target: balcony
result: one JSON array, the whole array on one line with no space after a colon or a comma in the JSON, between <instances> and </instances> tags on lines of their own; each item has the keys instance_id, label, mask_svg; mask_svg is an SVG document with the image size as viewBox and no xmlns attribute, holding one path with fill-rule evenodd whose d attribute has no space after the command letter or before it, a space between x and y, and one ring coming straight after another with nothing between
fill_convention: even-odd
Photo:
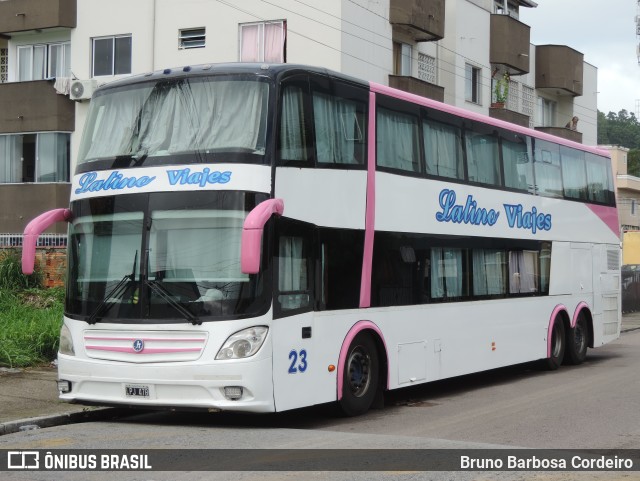
<instances>
[{"instance_id":1,"label":"balcony","mask_svg":"<svg viewBox=\"0 0 640 481\"><path fill-rule=\"evenodd\" d=\"M508 122L524 127L529 127L529 116L506 108L498 108L490 107L489 112L490 117Z\"/></svg>"},{"instance_id":2,"label":"balcony","mask_svg":"<svg viewBox=\"0 0 640 481\"><path fill-rule=\"evenodd\" d=\"M445 15L445 0L390 0L390 6L389 21L395 28L407 33L413 40L417 42L438 40L444 37Z\"/></svg>"},{"instance_id":3,"label":"balcony","mask_svg":"<svg viewBox=\"0 0 640 481\"><path fill-rule=\"evenodd\" d=\"M58 27L69 28L76 28L77 9L76 0L6 0L0 2L0 33L9 33L54 28Z\"/></svg>"},{"instance_id":4,"label":"balcony","mask_svg":"<svg viewBox=\"0 0 640 481\"><path fill-rule=\"evenodd\" d=\"M521 75L530 72L529 52L530 42L530 27L516 19L508 15L496 14L492 14L490 22L490 63L504 66L506 71L511 75Z\"/></svg>"},{"instance_id":5,"label":"balcony","mask_svg":"<svg viewBox=\"0 0 640 481\"><path fill-rule=\"evenodd\" d=\"M582 133L568 128L560 127L535 127L535 131L536 130L543 132L572 141L579 143L582 143Z\"/></svg>"},{"instance_id":6,"label":"balcony","mask_svg":"<svg viewBox=\"0 0 640 481\"><path fill-rule=\"evenodd\" d=\"M389 75L389 86L407 92L442 102L444 101L444 88L424 81L414 77L395 75Z\"/></svg>"},{"instance_id":7,"label":"balcony","mask_svg":"<svg viewBox=\"0 0 640 481\"><path fill-rule=\"evenodd\" d=\"M56 208L69 207L71 185L67 183L30 183L28 184L0 184L0 219L2 223L2 232L9 233L22 233L28 222L43 212ZM58 223L46 232L52 233L63 234L67 233L67 225L63 223Z\"/></svg>"},{"instance_id":8,"label":"balcony","mask_svg":"<svg viewBox=\"0 0 640 481\"><path fill-rule=\"evenodd\" d=\"M558 95L564 95L579 96L583 95L583 54L567 46L557 45L544 45L536 47L536 89L550 89L553 94Z\"/></svg>"},{"instance_id":9,"label":"balcony","mask_svg":"<svg viewBox=\"0 0 640 481\"><path fill-rule=\"evenodd\" d=\"M55 131L70 132L75 130L75 104L66 96L57 94L53 87L53 82L43 80L42 81L18 82L0 84L0 103L3 107L0 111L0 132L9 133Z\"/></svg>"}]
</instances>

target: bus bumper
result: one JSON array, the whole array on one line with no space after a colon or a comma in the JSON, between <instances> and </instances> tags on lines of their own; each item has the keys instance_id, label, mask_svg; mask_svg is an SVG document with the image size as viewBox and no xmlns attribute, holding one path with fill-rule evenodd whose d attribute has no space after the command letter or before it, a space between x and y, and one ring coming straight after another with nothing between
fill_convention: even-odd
<instances>
[{"instance_id":1,"label":"bus bumper","mask_svg":"<svg viewBox=\"0 0 640 481\"><path fill-rule=\"evenodd\" d=\"M272 360L270 356L257 360L227 361L208 364L147 364L143 365L100 361L100 362L58 354L58 381L67 381L70 391L60 393L60 400L79 403L157 408L191 409L196 408L215 410L257 412L275 412L272 376Z\"/></svg>"}]
</instances>

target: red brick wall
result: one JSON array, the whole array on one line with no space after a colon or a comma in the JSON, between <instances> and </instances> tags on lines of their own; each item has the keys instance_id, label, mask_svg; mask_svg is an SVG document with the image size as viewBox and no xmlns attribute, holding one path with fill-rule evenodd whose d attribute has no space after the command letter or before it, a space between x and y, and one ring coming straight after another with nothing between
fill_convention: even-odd
<instances>
[{"instance_id":1,"label":"red brick wall","mask_svg":"<svg viewBox=\"0 0 640 481\"><path fill-rule=\"evenodd\" d=\"M66 249L41 248L37 248L36 253L36 262L43 272L43 283L44 287L63 287L66 273Z\"/></svg>"}]
</instances>

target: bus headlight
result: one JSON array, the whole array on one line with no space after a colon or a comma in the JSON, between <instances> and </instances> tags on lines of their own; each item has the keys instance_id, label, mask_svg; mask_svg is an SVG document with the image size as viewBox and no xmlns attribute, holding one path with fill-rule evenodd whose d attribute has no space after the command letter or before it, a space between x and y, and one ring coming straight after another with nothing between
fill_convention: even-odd
<instances>
[{"instance_id":1,"label":"bus headlight","mask_svg":"<svg viewBox=\"0 0 640 481\"><path fill-rule=\"evenodd\" d=\"M59 353L67 355L74 356L75 354L73 346L73 340L69 328L63 323L60 334L59 349Z\"/></svg>"},{"instance_id":2,"label":"bus headlight","mask_svg":"<svg viewBox=\"0 0 640 481\"><path fill-rule=\"evenodd\" d=\"M246 358L255 354L263 344L268 332L268 327L264 326L255 326L235 333L228 338L223 345L216 356L216 360L237 359Z\"/></svg>"}]
</instances>

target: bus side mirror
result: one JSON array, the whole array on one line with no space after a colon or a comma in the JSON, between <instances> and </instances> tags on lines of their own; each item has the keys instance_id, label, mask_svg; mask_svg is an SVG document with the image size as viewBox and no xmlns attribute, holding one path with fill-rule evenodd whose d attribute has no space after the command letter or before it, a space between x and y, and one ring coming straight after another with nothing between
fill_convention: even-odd
<instances>
[{"instance_id":1,"label":"bus side mirror","mask_svg":"<svg viewBox=\"0 0 640 481\"><path fill-rule=\"evenodd\" d=\"M257 274L259 271L262 240L264 226L273 214L282 215L284 211L284 201L281 199L270 199L260 203L249 213L244 222L241 241L241 269L244 274Z\"/></svg>"},{"instance_id":2,"label":"bus side mirror","mask_svg":"<svg viewBox=\"0 0 640 481\"><path fill-rule=\"evenodd\" d=\"M28 275L32 274L34 269L36 245L39 235L52 225L57 222L64 221L68 222L71 218L71 213L70 209L60 208L45 212L29 222L24 231L22 253L22 272Z\"/></svg>"}]
</instances>

